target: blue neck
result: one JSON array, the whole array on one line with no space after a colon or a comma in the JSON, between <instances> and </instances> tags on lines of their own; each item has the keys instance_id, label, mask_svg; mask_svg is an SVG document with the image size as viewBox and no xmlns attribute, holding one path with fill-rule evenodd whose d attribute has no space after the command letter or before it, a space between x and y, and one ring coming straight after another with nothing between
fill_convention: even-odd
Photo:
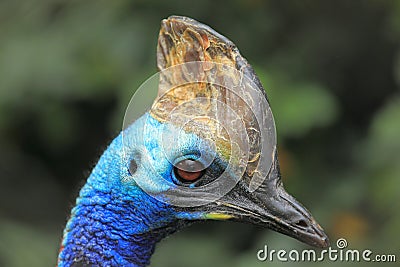
<instances>
[{"instance_id":1,"label":"blue neck","mask_svg":"<svg viewBox=\"0 0 400 267\"><path fill-rule=\"evenodd\" d=\"M119 155L122 145L121 135L116 138L103 155L90 176L86 184L81 191L64 232L64 237L58 263L58 267L72 266L76 263L81 263L75 266L145 266L149 264L149 260L158 241L178 228L178 223L173 215L172 208L166 204L158 201L145 193L133 183L127 184L120 179L121 161Z\"/></svg>"}]
</instances>

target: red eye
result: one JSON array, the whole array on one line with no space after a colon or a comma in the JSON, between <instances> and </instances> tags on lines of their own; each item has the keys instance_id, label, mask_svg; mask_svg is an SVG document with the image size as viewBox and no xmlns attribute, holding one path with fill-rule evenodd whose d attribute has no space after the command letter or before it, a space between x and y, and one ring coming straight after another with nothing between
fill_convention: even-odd
<instances>
[{"instance_id":1,"label":"red eye","mask_svg":"<svg viewBox=\"0 0 400 267\"><path fill-rule=\"evenodd\" d=\"M205 168L204 168L203 164L198 161L196 161L192 159L186 159L177 163L174 167L174 172L177 178L182 182L186 183L190 183L195 181L199 179L203 176Z\"/></svg>"}]
</instances>

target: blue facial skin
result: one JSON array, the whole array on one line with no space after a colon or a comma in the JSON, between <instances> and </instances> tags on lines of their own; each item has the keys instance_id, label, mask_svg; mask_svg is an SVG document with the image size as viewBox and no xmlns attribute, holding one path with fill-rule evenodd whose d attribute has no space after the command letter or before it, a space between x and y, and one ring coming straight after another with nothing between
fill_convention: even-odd
<instances>
[{"instance_id":1,"label":"blue facial skin","mask_svg":"<svg viewBox=\"0 0 400 267\"><path fill-rule=\"evenodd\" d=\"M185 158L198 159L203 150L202 158L207 157L204 152L210 153L206 143L194 135L179 132L180 140L176 143L177 131L173 126L159 122L146 113L134 123L115 138L101 157L80 193L65 229L58 261L58 267L75 266L146 266L157 242L164 237L180 228L188 220L205 219L205 213L201 212L190 213L175 210L173 206L168 204L168 200L161 201L144 192L161 193L176 186L176 178L173 172L173 164ZM129 167L132 160L136 163L137 168L131 168L130 174ZM141 188L137 185L140 180Z\"/></svg>"}]
</instances>

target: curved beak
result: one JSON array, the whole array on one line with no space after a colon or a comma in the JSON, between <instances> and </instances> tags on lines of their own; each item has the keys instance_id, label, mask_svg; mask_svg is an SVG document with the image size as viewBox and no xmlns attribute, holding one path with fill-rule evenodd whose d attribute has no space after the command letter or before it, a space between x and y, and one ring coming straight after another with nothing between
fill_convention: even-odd
<instances>
[{"instance_id":1,"label":"curved beak","mask_svg":"<svg viewBox=\"0 0 400 267\"><path fill-rule=\"evenodd\" d=\"M325 248L329 246L329 240L326 234L322 228L315 220L307 209L293 197L285 191L282 185L278 160L275 153L275 159L269 175L255 192L250 192L247 185L241 181L226 195L214 203L209 205L206 217L209 219L227 219L240 222L244 222L269 228L276 231L292 237L309 245L317 247Z\"/></svg>"}]
</instances>

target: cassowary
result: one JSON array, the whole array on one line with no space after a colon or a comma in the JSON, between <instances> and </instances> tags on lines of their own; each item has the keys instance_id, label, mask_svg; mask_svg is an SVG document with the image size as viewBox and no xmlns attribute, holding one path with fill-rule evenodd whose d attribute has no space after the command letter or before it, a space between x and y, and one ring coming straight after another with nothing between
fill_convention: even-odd
<instances>
[{"instance_id":1,"label":"cassowary","mask_svg":"<svg viewBox=\"0 0 400 267\"><path fill-rule=\"evenodd\" d=\"M66 226L58 259L58 266L147 266L157 243L166 236L195 221L211 219L245 222L266 227L290 236L308 244L319 247L327 247L329 243L326 234L305 208L283 189L277 155L274 123L265 92L253 70L232 42L209 27L189 18L173 16L162 21L158 44L157 63L160 72L157 98L149 110L120 133L106 149L81 190Z\"/></svg>"}]
</instances>

